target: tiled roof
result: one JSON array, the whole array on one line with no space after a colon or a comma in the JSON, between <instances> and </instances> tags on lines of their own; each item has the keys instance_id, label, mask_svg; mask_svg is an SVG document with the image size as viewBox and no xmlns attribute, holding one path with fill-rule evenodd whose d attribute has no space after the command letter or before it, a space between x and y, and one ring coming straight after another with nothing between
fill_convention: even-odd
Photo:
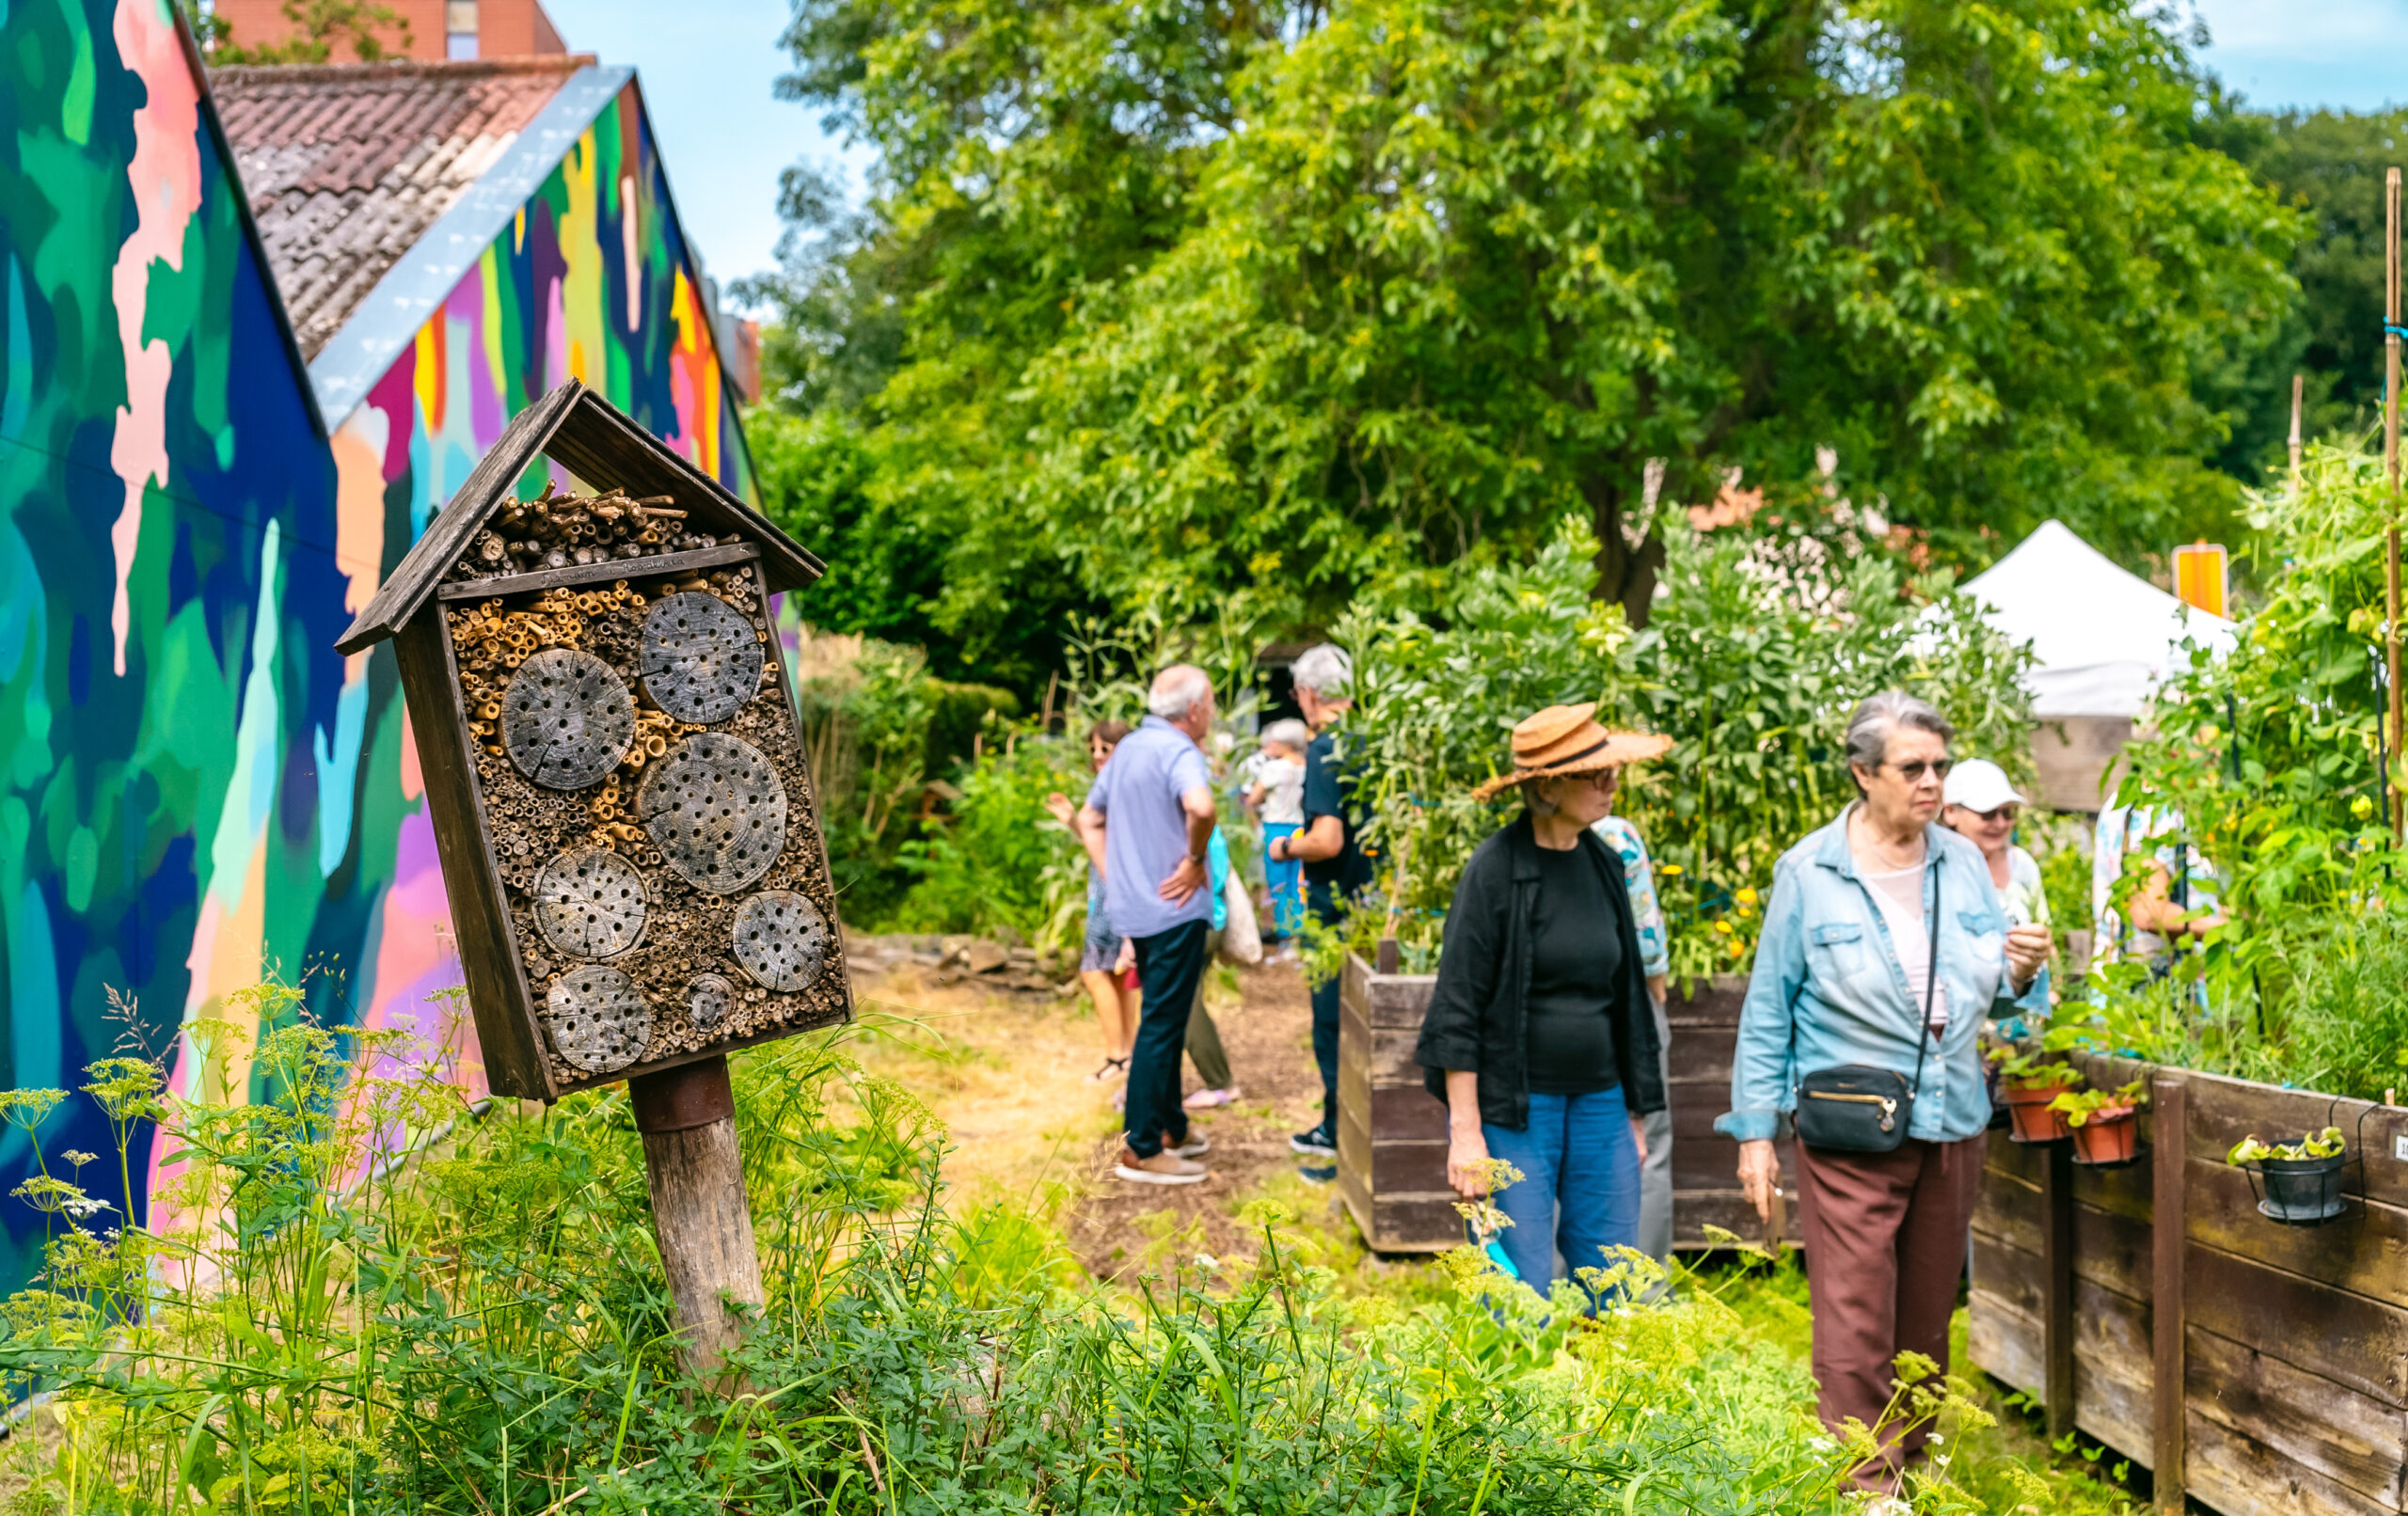
<instances>
[{"instance_id":1,"label":"tiled roof","mask_svg":"<svg viewBox=\"0 0 2408 1516\"><path fill-rule=\"evenodd\" d=\"M223 68L211 71L210 85L305 360L313 357L392 264L467 190L573 74L594 61L589 54L476 61Z\"/></svg>"}]
</instances>

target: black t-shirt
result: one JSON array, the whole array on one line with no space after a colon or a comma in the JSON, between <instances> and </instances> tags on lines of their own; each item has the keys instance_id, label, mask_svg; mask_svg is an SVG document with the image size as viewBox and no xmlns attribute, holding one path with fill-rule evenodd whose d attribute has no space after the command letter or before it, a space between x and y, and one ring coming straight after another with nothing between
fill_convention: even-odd
<instances>
[{"instance_id":1,"label":"black t-shirt","mask_svg":"<svg viewBox=\"0 0 2408 1516\"><path fill-rule=\"evenodd\" d=\"M1375 876L1371 865L1360 847L1360 836L1366 817L1354 800L1353 781L1333 759L1335 738L1325 733L1313 738L1307 748L1302 805L1306 831L1323 815L1335 815L1341 821L1344 834L1342 849L1331 859L1303 861L1302 871L1317 909L1336 910L1338 902L1370 885Z\"/></svg>"},{"instance_id":2,"label":"black t-shirt","mask_svg":"<svg viewBox=\"0 0 2408 1516\"><path fill-rule=\"evenodd\" d=\"M1620 1083L1610 1014L1623 966L1620 926L1599 869L1584 846L1565 851L1537 848L1541 876L1531 926L1529 987L1526 1002L1529 1089L1539 1094L1574 1095L1603 1092Z\"/></svg>"}]
</instances>

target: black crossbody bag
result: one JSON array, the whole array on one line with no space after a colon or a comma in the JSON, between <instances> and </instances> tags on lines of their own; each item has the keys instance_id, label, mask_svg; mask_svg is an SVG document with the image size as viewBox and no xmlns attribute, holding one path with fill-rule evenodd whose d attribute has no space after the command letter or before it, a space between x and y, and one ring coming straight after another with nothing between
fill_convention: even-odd
<instances>
[{"instance_id":1,"label":"black crossbody bag","mask_svg":"<svg viewBox=\"0 0 2408 1516\"><path fill-rule=\"evenodd\" d=\"M1926 994L1914 1076L1911 1082L1893 1070L1867 1065L1845 1065L1803 1074L1795 1119L1798 1139L1809 1147L1841 1152L1881 1153L1895 1150L1907 1135L1930 1040L1932 1008L1936 1001L1937 941L1940 918L1940 871L1934 870L1930 912Z\"/></svg>"}]
</instances>

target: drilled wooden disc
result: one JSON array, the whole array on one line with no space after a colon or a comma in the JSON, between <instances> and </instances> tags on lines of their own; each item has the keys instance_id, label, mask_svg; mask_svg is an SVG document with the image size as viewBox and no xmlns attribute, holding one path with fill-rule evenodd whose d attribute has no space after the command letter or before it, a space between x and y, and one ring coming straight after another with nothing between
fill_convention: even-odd
<instances>
[{"instance_id":1,"label":"drilled wooden disc","mask_svg":"<svg viewBox=\"0 0 2408 1516\"><path fill-rule=\"evenodd\" d=\"M639 813L651 838L672 868L698 889L720 894L733 893L761 879L782 851L785 835L788 801L781 781L766 757L747 741L724 734L705 732L687 738L647 769L638 800Z\"/></svg>"},{"instance_id":2,"label":"drilled wooden disc","mask_svg":"<svg viewBox=\"0 0 2408 1516\"><path fill-rule=\"evenodd\" d=\"M633 947L642 934L649 894L635 866L610 850L588 846L563 851L545 864L534 882L535 918L544 937L558 951L572 957L607 958Z\"/></svg>"},{"instance_id":3,"label":"drilled wooden disc","mask_svg":"<svg viewBox=\"0 0 2408 1516\"><path fill-rule=\"evenodd\" d=\"M597 782L625 757L635 731L635 707L627 687L610 667L594 655L575 649L556 648L535 654L518 666L502 701L501 733L512 761L535 782L555 789L576 789Z\"/></svg>"},{"instance_id":4,"label":"drilled wooden disc","mask_svg":"<svg viewBox=\"0 0 2408 1516\"><path fill-rule=\"evenodd\" d=\"M646 688L660 708L682 721L704 724L725 720L758 691L765 650L749 618L715 594L685 591L654 603L644 615L641 661Z\"/></svg>"},{"instance_id":5,"label":"drilled wooden disc","mask_svg":"<svg viewBox=\"0 0 2408 1516\"><path fill-rule=\"evenodd\" d=\"M691 1021L697 1030L706 1033L715 1031L724 1019L734 1003L735 987L723 975L705 973L695 976L688 985L688 1005Z\"/></svg>"},{"instance_id":6,"label":"drilled wooden disc","mask_svg":"<svg viewBox=\"0 0 2408 1516\"><path fill-rule=\"evenodd\" d=\"M793 993L808 988L819 976L830 942L830 930L825 918L805 895L790 891L766 891L746 899L737 910L733 931L735 955L747 972L766 988Z\"/></svg>"},{"instance_id":7,"label":"drilled wooden disc","mask_svg":"<svg viewBox=\"0 0 2408 1516\"><path fill-rule=\"evenodd\" d=\"M606 966L587 963L554 980L547 998L547 1025L555 1048L571 1065L592 1073L609 1073L626 1066L641 1058L650 1037L652 1016L644 997L625 972Z\"/></svg>"}]
</instances>

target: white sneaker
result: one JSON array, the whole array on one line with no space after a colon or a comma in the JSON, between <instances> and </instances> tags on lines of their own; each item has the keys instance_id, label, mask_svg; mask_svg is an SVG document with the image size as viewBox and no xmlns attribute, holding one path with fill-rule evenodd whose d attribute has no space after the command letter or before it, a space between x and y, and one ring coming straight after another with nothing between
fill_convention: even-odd
<instances>
[{"instance_id":1,"label":"white sneaker","mask_svg":"<svg viewBox=\"0 0 2408 1516\"><path fill-rule=\"evenodd\" d=\"M1212 1145L1208 1137L1200 1131L1191 1129L1190 1136L1184 1144L1172 1145L1165 1138L1164 1150L1175 1154L1183 1159L1197 1158L1210 1151Z\"/></svg>"},{"instance_id":2,"label":"white sneaker","mask_svg":"<svg viewBox=\"0 0 2408 1516\"><path fill-rule=\"evenodd\" d=\"M1193 1162L1167 1149L1150 1158L1141 1159L1125 1147L1115 1171L1117 1176L1130 1182L1169 1186L1199 1183L1209 1176L1205 1165Z\"/></svg>"}]
</instances>

